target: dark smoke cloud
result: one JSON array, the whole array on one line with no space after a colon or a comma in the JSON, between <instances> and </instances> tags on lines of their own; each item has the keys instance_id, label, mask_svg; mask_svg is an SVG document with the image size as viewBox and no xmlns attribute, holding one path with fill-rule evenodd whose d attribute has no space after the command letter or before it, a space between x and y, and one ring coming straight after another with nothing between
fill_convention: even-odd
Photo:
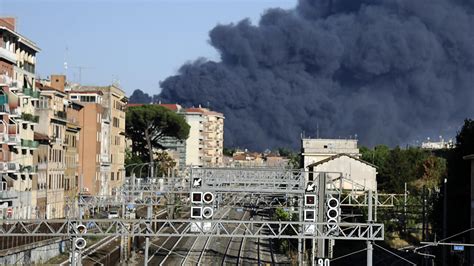
<instances>
[{"instance_id":1,"label":"dark smoke cloud","mask_svg":"<svg viewBox=\"0 0 474 266\"><path fill-rule=\"evenodd\" d=\"M362 144L370 145L384 143L392 145L403 144L422 136L444 133L453 133L464 118L472 116L474 93L474 1L461 0L300 0L295 10L270 9L262 16L258 25L252 25L247 19L235 24L216 26L210 33L210 43L220 52L221 62L198 60L181 68L178 75L170 77L161 84L163 90L159 98L163 101L178 102L188 106L209 103L210 107L225 114L225 145L262 149L282 146L299 147L300 132L315 136L318 124L321 137L346 137L357 134Z\"/></svg>"}]
</instances>

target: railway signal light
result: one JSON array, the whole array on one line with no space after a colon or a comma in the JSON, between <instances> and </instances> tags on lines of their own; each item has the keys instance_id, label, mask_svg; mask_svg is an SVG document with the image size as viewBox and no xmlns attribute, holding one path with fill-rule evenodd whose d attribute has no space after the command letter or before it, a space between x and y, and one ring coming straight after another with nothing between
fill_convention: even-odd
<instances>
[{"instance_id":1,"label":"railway signal light","mask_svg":"<svg viewBox=\"0 0 474 266\"><path fill-rule=\"evenodd\" d=\"M80 224L76 226L76 229L79 234L83 234L87 233L87 229L85 225L81 224Z\"/></svg>"},{"instance_id":2,"label":"railway signal light","mask_svg":"<svg viewBox=\"0 0 474 266\"><path fill-rule=\"evenodd\" d=\"M214 195L210 192L205 192L203 196L203 199L204 203L208 204L212 203L214 199Z\"/></svg>"},{"instance_id":3,"label":"railway signal light","mask_svg":"<svg viewBox=\"0 0 474 266\"><path fill-rule=\"evenodd\" d=\"M202 203L202 196L203 196L202 192L192 192L191 195L191 202L194 203Z\"/></svg>"},{"instance_id":4,"label":"railway signal light","mask_svg":"<svg viewBox=\"0 0 474 266\"><path fill-rule=\"evenodd\" d=\"M191 218L195 218L200 219L202 218L202 207L197 207L193 206L192 208L191 206Z\"/></svg>"},{"instance_id":5,"label":"railway signal light","mask_svg":"<svg viewBox=\"0 0 474 266\"><path fill-rule=\"evenodd\" d=\"M316 206L316 195L305 195L305 206Z\"/></svg>"},{"instance_id":6,"label":"railway signal light","mask_svg":"<svg viewBox=\"0 0 474 266\"><path fill-rule=\"evenodd\" d=\"M309 222L314 222L316 218L315 215L315 210L313 209L305 209L304 212L304 221Z\"/></svg>"},{"instance_id":7,"label":"railway signal light","mask_svg":"<svg viewBox=\"0 0 474 266\"><path fill-rule=\"evenodd\" d=\"M77 249L81 250L85 248L87 243L85 239L81 237L74 239L74 245Z\"/></svg>"},{"instance_id":8,"label":"railway signal light","mask_svg":"<svg viewBox=\"0 0 474 266\"><path fill-rule=\"evenodd\" d=\"M202 210L202 216L207 219L208 219L212 218L213 214L213 208L211 207L204 207Z\"/></svg>"},{"instance_id":9,"label":"railway signal light","mask_svg":"<svg viewBox=\"0 0 474 266\"><path fill-rule=\"evenodd\" d=\"M327 204L328 209L326 213L328 226L327 224L327 226L330 231L336 230L337 226L338 221L339 223L340 209L340 203L338 199L332 196L330 196L327 200L326 204Z\"/></svg>"}]
</instances>

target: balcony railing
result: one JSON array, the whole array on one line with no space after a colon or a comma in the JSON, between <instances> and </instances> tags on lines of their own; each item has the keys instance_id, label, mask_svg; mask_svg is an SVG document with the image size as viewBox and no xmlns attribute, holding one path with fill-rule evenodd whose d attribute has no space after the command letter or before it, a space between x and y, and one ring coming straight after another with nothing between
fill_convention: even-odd
<instances>
[{"instance_id":1,"label":"balcony railing","mask_svg":"<svg viewBox=\"0 0 474 266\"><path fill-rule=\"evenodd\" d=\"M39 146L39 142L37 141L31 140L21 139L21 146L25 147L26 148L37 148Z\"/></svg>"},{"instance_id":2,"label":"balcony railing","mask_svg":"<svg viewBox=\"0 0 474 266\"><path fill-rule=\"evenodd\" d=\"M7 163L7 170L10 172L16 172L20 171L20 164L18 163Z\"/></svg>"},{"instance_id":3,"label":"balcony railing","mask_svg":"<svg viewBox=\"0 0 474 266\"><path fill-rule=\"evenodd\" d=\"M63 111L56 111L54 114L56 118L62 119L63 120L67 120L67 113Z\"/></svg>"},{"instance_id":4,"label":"balcony railing","mask_svg":"<svg viewBox=\"0 0 474 266\"><path fill-rule=\"evenodd\" d=\"M16 109L11 109L10 112L11 116L20 116L21 114L21 110L18 108L14 108Z\"/></svg>"},{"instance_id":5,"label":"balcony railing","mask_svg":"<svg viewBox=\"0 0 474 266\"><path fill-rule=\"evenodd\" d=\"M30 148L31 148L35 149L39 147L39 143L40 142L36 141L33 140L30 144Z\"/></svg>"},{"instance_id":6,"label":"balcony railing","mask_svg":"<svg viewBox=\"0 0 474 266\"><path fill-rule=\"evenodd\" d=\"M40 97L40 92L38 91L33 91L31 96L34 98L35 98L39 99Z\"/></svg>"},{"instance_id":7,"label":"balcony railing","mask_svg":"<svg viewBox=\"0 0 474 266\"><path fill-rule=\"evenodd\" d=\"M10 113L9 105L7 104L0 104L0 113Z\"/></svg>"},{"instance_id":8,"label":"balcony railing","mask_svg":"<svg viewBox=\"0 0 474 266\"><path fill-rule=\"evenodd\" d=\"M36 116L28 113L24 113L22 114L21 115L21 119L23 119L23 120L35 123L38 123L39 121L39 116Z\"/></svg>"},{"instance_id":9,"label":"balcony railing","mask_svg":"<svg viewBox=\"0 0 474 266\"><path fill-rule=\"evenodd\" d=\"M0 105L3 105L8 104L8 96L6 95L0 95Z\"/></svg>"}]
</instances>

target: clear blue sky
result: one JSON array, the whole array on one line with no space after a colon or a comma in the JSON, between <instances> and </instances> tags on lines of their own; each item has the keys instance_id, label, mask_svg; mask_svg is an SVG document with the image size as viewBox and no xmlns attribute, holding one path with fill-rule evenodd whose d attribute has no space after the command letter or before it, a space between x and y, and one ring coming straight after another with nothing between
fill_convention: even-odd
<instances>
[{"instance_id":1,"label":"clear blue sky","mask_svg":"<svg viewBox=\"0 0 474 266\"><path fill-rule=\"evenodd\" d=\"M236 22L249 17L253 23L257 23L260 15L267 9L272 7L293 8L298 0L144 0L135 1L116 0L85 0L81 1L73 0L0 0L0 15L17 17L17 30L22 34L38 44L42 50L38 56L37 74L43 78L52 73L65 73L64 66L65 57L68 64L68 80L79 82L79 67L87 67L82 70L81 83L87 85L102 85L111 84L114 80L118 80L129 96L135 89L141 89L148 93L155 94L159 92L159 81L175 73L183 63L202 57L218 60L218 54L208 43L208 33L215 25Z\"/></svg>"}]
</instances>

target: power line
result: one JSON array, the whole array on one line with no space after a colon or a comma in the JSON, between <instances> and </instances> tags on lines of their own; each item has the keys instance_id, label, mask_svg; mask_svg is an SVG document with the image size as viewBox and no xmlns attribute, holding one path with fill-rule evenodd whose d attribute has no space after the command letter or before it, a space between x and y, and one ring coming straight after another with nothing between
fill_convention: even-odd
<instances>
[{"instance_id":1,"label":"power line","mask_svg":"<svg viewBox=\"0 0 474 266\"><path fill-rule=\"evenodd\" d=\"M373 245L385 251L390 254L399 258L411 264L411 265L415 265L416 266L416 263L414 263L393 252L378 245L374 243L373 244Z\"/></svg>"},{"instance_id":2,"label":"power line","mask_svg":"<svg viewBox=\"0 0 474 266\"><path fill-rule=\"evenodd\" d=\"M330 260L333 261L338 260L343 258L346 257L362 252L367 250L367 248L365 248L360 250L347 254L343 255L339 257L332 259Z\"/></svg>"}]
</instances>

